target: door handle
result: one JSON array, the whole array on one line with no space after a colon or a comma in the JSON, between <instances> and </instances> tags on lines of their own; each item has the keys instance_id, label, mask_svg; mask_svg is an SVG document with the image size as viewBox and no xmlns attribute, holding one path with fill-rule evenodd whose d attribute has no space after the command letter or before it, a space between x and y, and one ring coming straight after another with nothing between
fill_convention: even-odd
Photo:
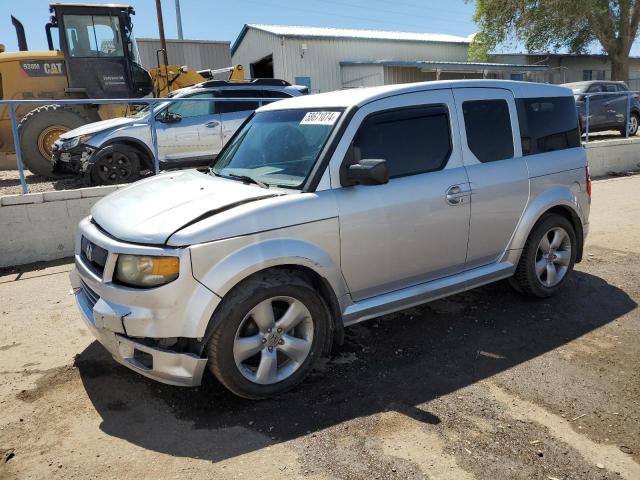
<instances>
[{"instance_id":1,"label":"door handle","mask_svg":"<svg viewBox=\"0 0 640 480\"><path fill-rule=\"evenodd\" d=\"M220 122L216 121L212 121L205 124L205 127L210 128L214 128L219 126L220 124Z\"/></svg>"},{"instance_id":2,"label":"door handle","mask_svg":"<svg viewBox=\"0 0 640 480\"><path fill-rule=\"evenodd\" d=\"M471 194L471 189L464 188L460 185L455 185L450 187L446 192L445 197L446 202L450 205L460 205L464 203L465 197L469 197Z\"/></svg>"}]
</instances>

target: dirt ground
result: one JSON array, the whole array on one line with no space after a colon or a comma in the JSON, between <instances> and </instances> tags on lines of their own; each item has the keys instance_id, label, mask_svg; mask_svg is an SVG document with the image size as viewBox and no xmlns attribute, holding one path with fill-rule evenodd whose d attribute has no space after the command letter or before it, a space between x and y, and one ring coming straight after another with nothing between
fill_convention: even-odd
<instances>
[{"instance_id":1,"label":"dirt ground","mask_svg":"<svg viewBox=\"0 0 640 480\"><path fill-rule=\"evenodd\" d=\"M202 387L187 389L157 384L117 365L91 337L77 313L66 274L72 267L67 261L0 275L0 479L74 478L117 479L195 478L202 479L296 478L315 479L640 479L640 290L640 176L595 182L590 235L584 259L560 295L542 302L517 295L503 282L348 328L346 342L301 387L277 399L255 403L231 396L208 375Z\"/></svg>"}]
</instances>

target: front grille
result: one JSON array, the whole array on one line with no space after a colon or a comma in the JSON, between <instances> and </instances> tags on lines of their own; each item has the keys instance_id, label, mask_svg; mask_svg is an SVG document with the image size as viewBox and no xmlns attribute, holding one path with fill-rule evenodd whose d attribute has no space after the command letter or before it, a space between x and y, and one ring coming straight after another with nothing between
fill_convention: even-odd
<instances>
[{"instance_id":1,"label":"front grille","mask_svg":"<svg viewBox=\"0 0 640 480\"><path fill-rule=\"evenodd\" d=\"M83 236L81 240L81 256L84 261L100 274L103 273L106 263L108 255L108 251L92 242Z\"/></svg>"},{"instance_id":2,"label":"front grille","mask_svg":"<svg viewBox=\"0 0 640 480\"><path fill-rule=\"evenodd\" d=\"M93 309L100 297L84 282L82 282L82 290L85 295L87 297L89 308Z\"/></svg>"}]
</instances>

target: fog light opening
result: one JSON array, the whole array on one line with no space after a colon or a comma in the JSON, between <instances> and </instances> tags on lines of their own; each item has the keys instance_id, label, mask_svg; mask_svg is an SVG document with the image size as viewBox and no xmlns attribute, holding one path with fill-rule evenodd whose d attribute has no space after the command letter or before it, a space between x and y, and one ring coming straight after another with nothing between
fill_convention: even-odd
<instances>
[{"instance_id":1,"label":"fog light opening","mask_svg":"<svg viewBox=\"0 0 640 480\"><path fill-rule=\"evenodd\" d=\"M134 353L133 358L136 362L138 364L143 368L149 370L153 370L153 356L146 352L134 348Z\"/></svg>"}]
</instances>

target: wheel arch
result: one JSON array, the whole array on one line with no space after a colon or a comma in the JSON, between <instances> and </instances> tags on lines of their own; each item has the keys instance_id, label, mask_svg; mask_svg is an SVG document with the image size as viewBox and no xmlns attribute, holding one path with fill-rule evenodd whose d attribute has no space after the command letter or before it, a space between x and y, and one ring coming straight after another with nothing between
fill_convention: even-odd
<instances>
[{"instance_id":1,"label":"wheel arch","mask_svg":"<svg viewBox=\"0 0 640 480\"><path fill-rule=\"evenodd\" d=\"M577 243L576 263L581 261L583 253L584 234L583 225L583 219L578 202L574 194L569 188L563 187L557 187L548 190L536 198L527 208L515 232L507 252L507 256L512 256L511 261L517 266L520 254L532 230L545 214L553 213L561 215L570 221L575 230ZM515 258L511 255L515 252L516 254Z\"/></svg>"},{"instance_id":2,"label":"wheel arch","mask_svg":"<svg viewBox=\"0 0 640 480\"><path fill-rule=\"evenodd\" d=\"M240 249L222 259L206 272L197 272L200 255L197 247L192 249L192 263L194 267L194 277L223 300L231 290L252 277L271 270L288 270L307 279L320 294L327 304L331 314L332 325L330 325L333 340L339 344L343 342L344 330L340 298L348 293L346 284L339 269L328 254L315 245L300 240L288 239L277 239L256 243ZM202 344L206 344L216 327L210 319ZM326 351L330 349L332 341L330 339L325 347ZM207 252L203 251L203 258L208 258ZM211 319L216 315L214 310ZM221 302L216 308L220 308Z\"/></svg>"},{"instance_id":3,"label":"wheel arch","mask_svg":"<svg viewBox=\"0 0 640 480\"><path fill-rule=\"evenodd\" d=\"M142 141L134 137L122 136L113 137L104 142L100 147L100 149L116 144L122 144L135 149L141 154L140 156L141 164L152 170L154 169L153 158L153 154L147 145Z\"/></svg>"}]
</instances>

